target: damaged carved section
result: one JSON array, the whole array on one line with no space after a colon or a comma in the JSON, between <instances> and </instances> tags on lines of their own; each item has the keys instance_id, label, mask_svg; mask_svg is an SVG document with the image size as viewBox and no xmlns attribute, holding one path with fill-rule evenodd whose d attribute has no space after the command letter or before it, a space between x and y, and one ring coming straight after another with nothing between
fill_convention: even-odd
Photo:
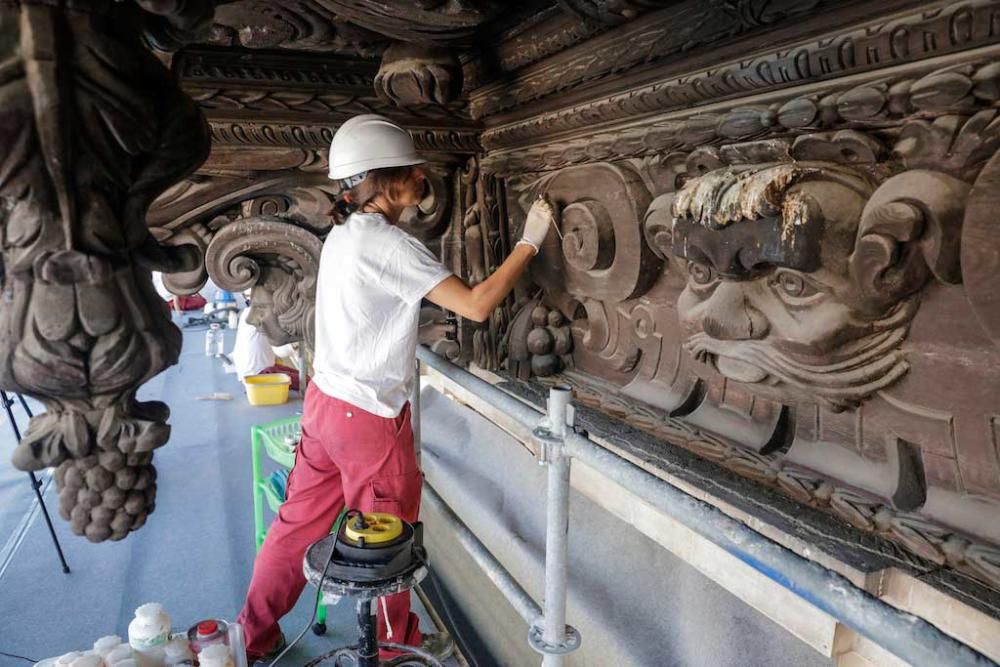
<instances>
[{"instance_id":1,"label":"damaged carved section","mask_svg":"<svg viewBox=\"0 0 1000 667\"><path fill-rule=\"evenodd\" d=\"M163 248L149 234L144 217L151 200L202 162L208 153L208 130L201 114L142 43L142 37L162 47L174 46L211 20L211 4L204 2L140 4L144 11L123 5L89 11L79 2L72 12L57 6L7 4L0 7L0 59L6 70L0 81L0 144L7 149L0 158L0 224L2 240L4 306L0 313L0 387L42 400L48 411L34 418L13 456L13 464L24 471L56 466L61 515L70 521L73 532L94 541L120 539L143 524L155 505L153 451L169 439L168 406L158 402L140 403L134 398L139 385L177 361L181 339L151 281L150 270L185 271L197 265L196 249L186 246Z\"/></svg>"},{"instance_id":2,"label":"damaged carved section","mask_svg":"<svg viewBox=\"0 0 1000 667\"><path fill-rule=\"evenodd\" d=\"M685 264L689 280L678 301L678 313L688 336L685 346L697 360L709 364L728 379L752 385L756 394L794 404L807 394L817 403L839 411L854 406L903 377L909 367L899 349L919 303L913 297L932 276L952 284L962 212L959 206L969 186L943 173L912 171L879 183L860 170L832 163L802 161L791 164L768 164L716 170L686 184L674 201L673 252Z\"/></svg>"}]
</instances>

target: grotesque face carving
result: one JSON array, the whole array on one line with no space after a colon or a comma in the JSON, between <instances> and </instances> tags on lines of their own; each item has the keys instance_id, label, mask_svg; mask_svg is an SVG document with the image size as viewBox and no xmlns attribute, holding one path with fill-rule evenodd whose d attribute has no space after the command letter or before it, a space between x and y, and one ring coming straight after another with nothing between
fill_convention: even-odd
<instances>
[{"instance_id":1,"label":"grotesque face carving","mask_svg":"<svg viewBox=\"0 0 1000 667\"><path fill-rule=\"evenodd\" d=\"M678 302L678 311L687 335L686 347L698 359L728 378L751 385L756 393L786 402L810 399L838 410L852 406L901 377L908 368L899 349L917 305L912 295L926 280L929 271L909 242L922 234L928 213L917 206L894 201L869 206L877 185L861 172L829 163L800 162L720 169L688 183L674 198L672 248L687 273L687 284Z\"/></svg>"}]
</instances>

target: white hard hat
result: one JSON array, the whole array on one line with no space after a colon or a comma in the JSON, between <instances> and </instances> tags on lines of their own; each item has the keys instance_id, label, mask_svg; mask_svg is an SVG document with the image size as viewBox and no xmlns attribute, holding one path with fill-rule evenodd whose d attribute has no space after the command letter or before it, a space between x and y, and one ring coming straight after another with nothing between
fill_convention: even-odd
<instances>
[{"instance_id":1,"label":"white hard hat","mask_svg":"<svg viewBox=\"0 0 1000 667\"><path fill-rule=\"evenodd\" d=\"M417 155L411 136L408 132L387 118L373 114L365 114L348 119L336 132L331 143L329 159L329 178L336 180L348 180L351 187L362 180L368 170L421 164L426 161Z\"/></svg>"}]
</instances>

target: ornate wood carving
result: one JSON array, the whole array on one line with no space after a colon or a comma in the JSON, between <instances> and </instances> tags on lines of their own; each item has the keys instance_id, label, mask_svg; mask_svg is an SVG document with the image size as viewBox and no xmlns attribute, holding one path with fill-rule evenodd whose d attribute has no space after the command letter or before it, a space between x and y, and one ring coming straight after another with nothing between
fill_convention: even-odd
<instances>
[{"instance_id":1,"label":"ornate wood carving","mask_svg":"<svg viewBox=\"0 0 1000 667\"><path fill-rule=\"evenodd\" d=\"M439 353L524 378L557 376L577 387L584 401L639 428L901 544L916 562L946 565L1000 588L1000 392L1000 252L993 213L1000 130L1000 2L718 0L534 2L503 13L495 2L372 3L295 0L279 18L263 0L242 1L218 19L232 28L227 42L338 54L189 52L173 60L182 84L206 111L216 148L200 175L163 195L152 225L166 245L186 243L209 250L209 269L229 285L252 284L276 304L268 319L279 336L303 336L315 251L322 239L326 150L335 129L351 114L373 111L397 118L433 158L432 196L403 223L473 285L485 279L509 252L531 199L542 192L561 205L562 217L517 293L483 325L436 315ZM204 266L172 278L184 290L204 279Z\"/></svg>"},{"instance_id":2,"label":"ornate wood carving","mask_svg":"<svg viewBox=\"0 0 1000 667\"><path fill-rule=\"evenodd\" d=\"M871 15L869 11L823 0L796 2L792 0L741 0L737 2L681 2L628 23L542 61L524 67L510 80L484 85L469 96L473 118L486 118L574 88L592 86L601 81L655 63L676 59L698 47L712 45L713 56L706 63L718 62L718 51L732 49L730 58L743 58L749 49L755 51L761 47L759 36L741 49L739 37L785 27L792 21L801 30L803 20L818 22L828 30L844 24L844 20L862 20ZM716 76L723 87L740 86L747 76L753 80L781 79L790 70L804 66L800 52L790 52L798 58L788 59L787 49L775 67L753 63L742 76L727 76L728 72L713 69L706 88L710 90ZM853 44L838 41L836 46L825 45L828 50L801 79L822 77L839 66L826 61L844 62L846 68L854 68ZM862 61L871 57L874 65L887 60L884 54L869 52L866 48L870 40L861 32ZM988 28L982 28L968 37L969 30L959 30L956 34L963 42L991 34ZM915 6L919 3L903 2L880 5L880 13ZM906 43L906 55L898 57L909 59L911 46ZM653 75L645 78L657 81L664 77ZM960 24L963 28L970 23L963 17ZM700 83L695 77L691 81L697 88ZM933 38L926 43L936 49ZM928 47L914 44L914 50Z\"/></svg>"},{"instance_id":3,"label":"ornate wood carving","mask_svg":"<svg viewBox=\"0 0 1000 667\"><path fill-rule=\"evenodd\" d=\"M197 106L182 94L158 60L143 47L140 36L162 47L176 46L211 19L211 4L137 2L138 6L76 4L72 10L45 4L8 4L0 6L1 62L0 144L6 147L0 168L0 219L3 231L3 293L0 382L4 388L39 398L48 410L32 419L12 458L15 466L26 471L55 466L61 513L75 533L94 541L120 539L141 526L155 506L153 451L169 439L166 404L136 401L138 386L177 360L181 340L151 282L150 268L168 271L191 268L197 259L192 247L162 248L145 227L146 208L159 193L197 167L208 152L207 128Z\"/></svg>"},{"instance_id":4,"label":"ornate wood carving","mask_svg":"<svg viewBox=\"0 0 1000 667\"><path fill-rule=\"evenodd\" d=\"M219 286L230 291L251 290L251 312L249 321L263 331L274 346L303 340L309 350L313 348L315 292L322 242L317 235L283 219L271 216L253 216L228 224L215 234L206 251L205 261L208 272Z\"/></svg>"},{"instance_id":5,"label":"ornate wood carving","mask_svg":"<svg viewBox=\"0 0 1000 667\"><path fill-rule=\"evenodd\" d=\"M1000 241L984 237L981 203L967 210L969 193L992 181L992 166L978 175L997 147L993 112L970 108L967 114L907 122L871 135L849 130L798 135L797 139L725 144L642 162L577 166L534 177L511 179L518 216L538 190L562 205L562 219L531 271L546 295L514 316L506 366L514 374L550 375L564 368L606 410L762 482L776 485L795 497L829 508L853 524L889 535L929 561L949 564L995 584L1000 531L987 517L1000 506L1000 470L995 423L1000 393L1000 363L990 314L977 317L998 282L979 272L995 263ZM549 360L554 333L541 327L550 318L571 320L568 358ZM950 394L935 395L955 355L978 360ZM598 174L607 169L636 169L630 191L604 187ZM612 225L607 211L634 211L628 224ZM975 251L963 238L963 224L974 219ZM590 284L575 277L581 269L604 279ZM993 288L962 287L973 274ZM621 265L633 271L624 279L612 268ZM943 329L933 323L954 320L963 324Z\"/></svg>"},{"instance_id":6,"label":"ornate wood carving","mask_svg":"<svg viewBox=\"0 0 1000 667\"><path fill-rule=\"evenodd\" d=\"M494 153L484 163L485 168L497 173L546 170L594 160L639 156L674 150L689 150L709 144L774 136L783 136L829 128L860 126L869 127L876 133L884 126L897 126L901 120L911 117L951 116L957 111L989 110L998 94L995 80L999 71L995 52L992 58L952 67L921 70L910 67L896 76L883 72L872 74L870 82L848 86L830 86L813 93L789 97L778 94L750 108L734 101L726 111L701 114L694 110L669 114L641 125L581 137L554 144ZM961 127L950 126L946 120L934 130L936 143L954 140ZM497 148L496 134L487 131L482 135L485 148ZM926 134L926 124L916 123L913 130ZM969 131L980 133L981 116ZM906 152L915 141L899 148ZM549 131L560 129L556 123Z\"/></svg>"},{"instance_id":7,"label":"ornate wood carving","mask_svg":"<svg viewBox=\"0 0 1000 667\"><path fill-rule=\"evenodd\" d=\"M548 113L539 107L484 133L484 169L506 180L514 232L535 193L544 192L562 206L563 219L532 268L532 280L543 290L512 316L505 365L519 378L559 373L601 409L743 474L895 540L920 557L1000 586L1000 528L989 517L1000 508L1000 440L995 426L1000 409L1000 356L996 347L997 272L1000 250L990 212L997 147L995 36L987 29L998 6L982 1L908 15L702 72L660 79ZM549 320L567 321L572 340L554 356L556 333ZM599 174L608 170L634 175L620 191L605 185ZM785 94L780 89L805 80L814 84ZM755 93L753 105L727 98ZM619 265L642 279L621 279ZM710 113L689 107L715 101ZM927 55L946 55L928 64L918 60ZM611 212L630 220L615 225ZM978 51L949 56L976 44ZM835 76L854 73L847 85Z\"/></svg>"},{"instance_id":8,"label":"ornate wood carving","mask_svg":"<svg viewBox=\"0 0 1000 667\"><path fill-rule=\"evenodd\" d=\"M410 129L419 150L437 153L471 153L480 150L477 130L464 114L464 101L449 101L461 79L444 82L445 71L431 60L421 60L417 70L407 74L405 68L377 78L384 93L395 85L405 97L403 79L412 74L419 85L435 81L439 91L422 100L396 96L395 103L376 94L377 64L362 59L342 57L336 59L275 54L257 56L250 62L223 51L199 49L185 52L174 58L173 69L180 75L184 89L199 103L209 119L214 150L201 171L209 173L292 170L325 173L330 142L335 131L344 120L361 113L383 113Z\"/></svg>"},{"instance_id":9,"label":"ornate wood carving","mask_svg":"<svg viewBox=\"0 0 1000 667\"><path fill-rule=\"evenodd\" d=\"M621 23L637 17L641 13L665 6L675 4L676 0L641 0L637 1L629 0L558 0L558 4L570 14L584 21L595 21L600 23L613 24Z\"/></svg>"},{"instance_id":10,"label":"ornate wood carving","mask_svg":"<svg viewBox=\"0 0 1000 667\"><path fill-rule=\"evenodd\" d=\"M229 47L239 45L244 47L266 49L278 48L301 51L333 52L354 55L373 55L384 48L387 40L380 35L349 23L313 0L294 0L277 5L263 0L239 0L218 5L212 32L206 43Z\"/></svg>"},{"instance_id":11,"label":"ornate wood carving","mask_svg":"<svg viewBox=\"0 0 1000 667\"><path fill-rule=\"evenodd\" d=\"M334 12L339 16L369 30L403 41L438 45L456 42L468 42L477 27L497 14L503 7L502 3L491 0L385 0L378 3L372 3L361 0L316 0L316 2Z\"/></svg>"},{"instance_id":12,"label":"ornate wood carving","mask_svg":"<svg viewBox=\"0 0 1000 667\"><path fill-rule=\"evenodd\" d=\"M445 105L457 99L462 90L462 71L457 55L454 51L446 48L400 43L395 43L384 52L382 62L374 82L375 89L378 94L398 107L432 104Z\"/></svg>"}]
</instances>

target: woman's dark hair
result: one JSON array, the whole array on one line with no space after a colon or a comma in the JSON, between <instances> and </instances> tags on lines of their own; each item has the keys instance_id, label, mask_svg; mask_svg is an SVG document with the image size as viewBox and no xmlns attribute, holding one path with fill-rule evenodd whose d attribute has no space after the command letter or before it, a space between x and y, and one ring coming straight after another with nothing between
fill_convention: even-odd
<instances>
[{"instance_id":1,"label":"woman's dark hair","mask_svg":"<svg viewBox=\"0 0 1000 667\"><path fill-rule=\"evenodd\" d=\"M398 195L397 190L401 181L407 177L412 167L408 166L370 170L364 180L356 186L340 193L334 205L334 218L335 224L343 224L350 214L360 210L377 196L382 193L390 199L395 199Z\"/></svg>"}]
</instances>

